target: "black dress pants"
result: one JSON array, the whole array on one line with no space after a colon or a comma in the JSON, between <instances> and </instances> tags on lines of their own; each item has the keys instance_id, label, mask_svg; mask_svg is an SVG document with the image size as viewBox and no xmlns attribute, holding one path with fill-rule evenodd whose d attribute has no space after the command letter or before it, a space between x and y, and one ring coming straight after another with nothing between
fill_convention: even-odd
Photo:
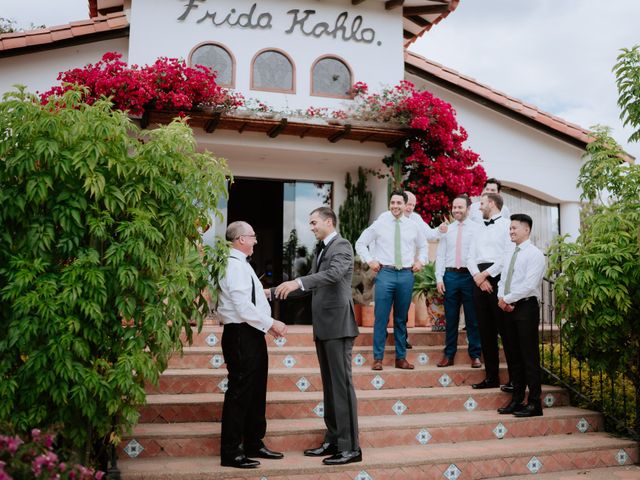
<instances>
[{"instance_id":1,"label":"black dress pants","mask_svg":"<svg viewBox=\"0 0 640 480\"><path fill-rule=\"evenodd\" d=\"M225 325L221 345L228 372L228 388L225 394L222 416L221 458L233 458L247 450L254 450L264 447L263 441L266 431L266 419L265 415L268 368L268 356L264 333L245 323Z\"/></svg>"},{"instance_id":2,"label":"black dress pants","mask_svg":"<svg viewBox=\"0 0 640 480\"><path fill-rule=\"evenodd\" d=\"M523 402L527 386L529 391L527 403L532 404L539 404L541 399L541 378L539 344L539 304L537 298L531 297L514 304L515 309L511 312L505 313L505 318L508 335L513 347L512 375L511 379L514 387L513 400L517 402Z\"/></svg>"},{"instance_id":3,"label":"black dress pants","mask_svg":"<svg viewBox=\"0 0 640 480\"><path fill-rule=\"evenodd\" d=\"M474 286L474 291L473 295L481 343L486 375L486 380L499 382L499 352L498 335L500 335L509 373L509 378L511 380L512 346L506 332L504 313L498 306L498 299L497 295L500 276L487 278L494 290L490 293L481 290L478 286Z\"/></svg>"}]
</instances>

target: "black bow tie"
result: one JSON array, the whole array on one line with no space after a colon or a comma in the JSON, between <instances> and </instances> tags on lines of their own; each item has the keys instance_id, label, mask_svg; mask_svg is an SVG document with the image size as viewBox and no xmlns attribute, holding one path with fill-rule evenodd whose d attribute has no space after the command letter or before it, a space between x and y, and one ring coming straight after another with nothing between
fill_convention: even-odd
<instances>
[{"instance_id":1,"label":"black bow tie","mask_svg":"<svg viewBox=\"0 0 640 480\"><path fill-rule=\"evenodd\" d=\"M484 221L485 226L489 226L490 225L495 224L495 221L502 217L500 216L499 216L494 219L492 219L488 221Z\"/></svg>"},{"instance_id":2,"label":"black bow tie","mask_svg":"<svg viewBox=\"0 0 640 480\"><path fill-rule=\"evenodd\" d=\"M316 256L319 256L321 254L325 247L323 240L316 245L316 251L315 249Z\"/></svg>"}]
</instances>

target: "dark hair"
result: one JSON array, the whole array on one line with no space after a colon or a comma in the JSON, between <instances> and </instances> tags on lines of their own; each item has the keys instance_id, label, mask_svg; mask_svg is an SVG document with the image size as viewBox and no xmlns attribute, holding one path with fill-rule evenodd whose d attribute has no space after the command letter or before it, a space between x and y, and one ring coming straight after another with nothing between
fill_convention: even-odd
<instances>
[{"instance_id":1,"label":"dark hair","mask_svg":"<svg viewBox=\"0 0 640 480\"><path fill-rule=\"evenodd\" d=\"M512 214L510 218L513 221L517 221L525 223L528 225L530 230L532 229L533 221L531 217L529 215L521 213L516 213L518 214Z\"/></svg>"},{"instance_id":2,"label":"dark hair","mask_svg":"<svg viewBox=\"0 0 640 480\"><path fill-rule=\"evenodd\" d=\"M493 178L489 178L485 181L484 186L485 188L487 185L488 184L496 184L498 192L500 192L502 188L502 185L500 181L495 178L491 177Z\"/></svg>"},{"instance_id":3,"label":"dark hair","mask_svg":"<svg viewBox=\"0 0 640 480\"><path fill-rule=\"evenodd\" d=\"M332 225L335 227L337 223L337 219L336 215L332 209L328 207L322 206L324 207L319 207L310 212L310 216L316 213L324 220L328 218L330 218L332 222Z\"/></svg>"},{"instance_id":4,"label":"dark hair","mask_svg":"<svg viewBox=\"0 0 640 480\"><path fill-rule=\"evenodd\" d=\"M502 210L504 203L502 198L500 194L492 193L483 193L482 196L486 197L494 203L498 209L498 210Z\"/></svg>"},{"instance_id":5,"label":"dark hair","mask_svg":"<svg viewBox=\"0 0 640 480\"><path fill-rule=\"evenodd\" d=\"M394 196L401 196L403 199L405 204L406 203L408 202L408 197L405 191L401 190L395 190L390 193L389 200Z\"/></svg>"},{"instance_id":6,"label":"dark hair","mask_svg":"<svg viewBox=\"0 0 640 480\"><path fill-rule=\"evenodd\" d=\"M461 195L457 195L452 201L452 205L456 199L463 199L466 203L468 209L471 205L471 201L470 197L466 194L459 194Z\"/></svg>"}]
</instances>

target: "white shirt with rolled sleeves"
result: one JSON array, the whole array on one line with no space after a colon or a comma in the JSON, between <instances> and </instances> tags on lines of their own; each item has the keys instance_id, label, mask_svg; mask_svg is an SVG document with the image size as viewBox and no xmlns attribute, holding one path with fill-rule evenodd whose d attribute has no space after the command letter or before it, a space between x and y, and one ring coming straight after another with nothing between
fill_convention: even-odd
<instances>
[{"instance_id":1,"label":"white shirt with rolled sleeves","mask_svg":"<svg viewBox=\"0 0 640 480\"><path fill-rule=\"evenodd\" d=\"M435 266L436 282L442 283L446 267L455 267L457 234L459 226L459 222L455 221L448 226L447 233L442 236L438 245ZM474 238L479 233L480 225L468 219L463 220L462 243L461 253L462 263L462 267L466 267L468 262L469 249Z\"/></svg>"},{"instance_id":2,"label":"white shirt with rolled sleeves","mask_svg":"<svg viewBox=\"0 0 640 480\"><path fill-rule=\"evenodd\" d=\"M480 201L476 201L478 202L473 202L469 209L468 218L475 222L480 224L484 221L482 212L480 210ZM504 204L500 214L500 215L508 221L510 221L510 212L509 208Z\"/></svg>"},{"instance_id":3,"label":"white shirt with rolled sleeves","mask_svg":"<svg viewBox=\"0 0 640 480\"><path fill-rule=\"evenodd\" d=\"M247 256L238 250L232 249L229 257L225 275L220 282L220 288L217 312L225 325L233 323L246 323L259 330L266 333L272 326L271 309L260 282L252 267L247 261ZM251 302L252 281L255 289L255 305Z\"/></svg>"},{"instance_id":4,"label":"white shirt with rolled sleeves","mask_svg":"<svg viewBox=\"0 0 640 480\"><path fill-rule=\"evenodd\" d=\"M520 244L520 250L517 255L513 270L509 295L504 295L508 271L512 256L516 247L515 243L512 243L503 260L503 267L500 280L498 284L498 298L502 298L508 304L512 304L522 299L534 296L541 299L541 285L545 268L545 258L543 253L528 240Z\"/></svg>"},{"instance_id":5,"label":"white shirt with rolled sleeves","mask_svg":"<svg viewBox=\"0 0 640 480\"><path fill-rule=\"evenodd\" d=\"M490 225L481 224L478 233L472 240L466 265L472 276L480 272L477 264L490 263L494 264L487 269L491 278L501 274L505 253L510 247L512 243L510 239L509 232L510 221L501 216L501 214L497 214L491 219L494 223Z\"/></svg>"},{"instance_id":6,"label":"white shirt with rolled sleeves","mask_svg":"<svg viewBox=\"0 0 640 480\"><path fill-rule=\"evenodd\" d=\"M365 263L376 261L383 265L395 265L395 218L389 211L389 215L382 215L360 235L355 245L356 252ZM403 269L412 267L416 259L423 264L427 262L427 241L422 230L417 223L403 215L400 219L401 255Z\"/></svg>"}]
</instances>

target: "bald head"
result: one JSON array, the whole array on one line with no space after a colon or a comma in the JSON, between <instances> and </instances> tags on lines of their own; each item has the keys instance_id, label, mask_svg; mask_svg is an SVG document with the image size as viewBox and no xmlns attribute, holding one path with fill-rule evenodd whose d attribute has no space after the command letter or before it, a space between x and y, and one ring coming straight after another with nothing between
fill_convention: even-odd
<instances>
[{"instance_id":1,"label":"bald head","mask_svg":"<svg viewBox=\"0 0 640 480\"><path fill-rule=\"evenodd\" d=\"M405 205L405 216L409 216L414 211L416 204L416 200L417 202L416 196L412 193L408 191L405 191L405 192L407 196L407 201Z\"/></svg>"}]
</instances>

